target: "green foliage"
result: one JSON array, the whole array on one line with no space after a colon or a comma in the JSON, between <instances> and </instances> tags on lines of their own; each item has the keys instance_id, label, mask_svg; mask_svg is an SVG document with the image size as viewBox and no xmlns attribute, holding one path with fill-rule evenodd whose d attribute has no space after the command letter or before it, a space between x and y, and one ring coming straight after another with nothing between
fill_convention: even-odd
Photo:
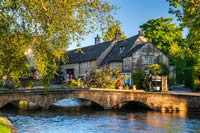
<instances>
[{"instance_id":1,"label":"green foliage","mask_svg":"<svg viewBox=\"0 0 200 133\"><path fill-rule=\"evenodd\" d=\"M90 72L89 78L87 82L87 86L89 87L96 88L106 88L113 89L118 87L118 80L123 77L120 76L120 71L119 69L115 70L112 70L108 68L97 68L99 69L95 69Z\"/></svg>"},{"instance_id":2,"label":"green foliage","mask_svg":"<svg viewBox=\"0 0 200 133\"><path fill-rule=\"evenodd\" d=\"M181 28L187 28L189 31L189 33L186 39L186 43L187 43L189 47L192 52L192 59L191 57L189 61L188 59L186 66L188 67L189 66L196 65L198 61L200 58L200 37L199 39L200 33L200 0L167 0L169 3L171 7L169 10L169 13L174 14L175 14L178 19L181 23L180 24Z\"/></svg>"},{"instance_id":3,"label":"green foliage","mask_svg":"<svg viewBox=\"0 0 200 133\"><path fill-rule=\"evenodd\" d=\"M194 79L195 79L194 82L194 90L196 91L200 91L200 62L199 64L193 67Z\"/></svg>"},{"instance_id":4,"label":"green foliage","mask_svg":"<svg viewBox=\"0 0 200 133\"><path fill-rule=\"evenodd\" d=\"M198 79L197 78L194 82L194 89L192 90L196 91L200 91L200 80Z\"/></svg>"},{"instance_id":5,"label":"green foliage","mask_svg":"<svg viewBox=\"0 0 200 133\"><path fill-rule=\"evenodd\" d=\"M200 20L199 22L200 16L200 0L167 0L169 3L171 7L169 10L169 13L174 14L175 14L178 19L178 20L182 22L181 25L182 27L186 27L193 31L199 31L200 29Z\"/></svg>"},{"instance_id":6,"label":"green foliage","mask_svg":"<svg viewBox=\"0 0 200 133\"><path fill-rule=\"evenodd\" d=\"M0 133L11 133L11 130L8 125L6 125L4 121L0 118Z\"/></svg>"},{"instance_id":7,"label":"green foliage","mask_svg":"<svg viewBox=\"0 0 200 133\"><path fill-rule=\"evenodd\" d=\"M169 73L169 69L167 65L163 64L159 64L161 68L162 71L161 71L160 75L168 75Z\"/></svg>"},{"instance_id":8,"label":"green foliage","mask_svg":"<svg viewBox=\"0 0 200 133\"><path fill-rule=\"evenodd\" d=\"M150 75L145 75L144 81L143 84L143 88L147 91L153 91L154 90L151 84L150 85L151 77Z\"/></svg>"},{"instance_id":9,"label":"green foliage","mask_svg":"<svg viewBox=\"0 0 200 133\"><path fill-rule=\"evenodd\" d=\"M111 3L101 0L82 0L80 3L80 0L28 0L30 1L22 0L4 0L0 2L0 80L4 77L11 77L14 81L19 81L19 78L25 75L30 69L30 63L27 59L27 56L34 58L34 66L38 71L40 76L45 79L45 85L49 82L46 76L49 76L49 73L56 74L57 62L64 59L65 50L71 43L71 41L80 43L80 42L85 36L98 29L106 30L108 26L112 23L114 19L112 15L112 11L117 8L109 4ZM29 47L33 52L34 56L30 55L27 51Z\"/></svg>"},{"instance_id":10,"label":"green foliage","mask_svg":"<svg viewBox=\"0 0 200 133\"><path fill-rule=\"evenodd\" d=\"M175 45L170 46L169 52L171 60L172 59L173 59L172 61L174 65L175 63L176 69L176 80L178 84L183 83L184 79L184 68L187 67L191 67L195 64L194 57L193 53L189 47L185 46L186 47L178 46L178 44L173 44Z\"/></svg>"},{"instance_id":11,"label":"green foliage","mask_svg":"<svg viewBox=\"0 0 200 133\"><path fill-rule=\"evenodd\" d=\"M126 85L122 88L125 90L129 90L129 88L130 90L129 85Z\"/></svg>"},{"instance_id":12,"label":"green foliage","mask_svg":"<svg viewBox=\"0 0 200 133\"><path fill-rule=\"evenodd\" d=\"M155 45L157 45L155 46L166 54L168 55L169 53L169 47L175 43L178 43L179 45L183 45L183 40L182 33L181 29L177 27L175 23L172 23L173 19L174 18L163 18L163 17L156 19L152 19L148 21L144 24L139 27L146 33L144 34L147 39Z\"/></svg>"},{"instance_id":13,"label":"green foliage","mask_svg":"<svg viewBox=\"0 0 200 133\"><path fill-rule=\"evenodd\" d=\"M137 90L138 89L142 89L143 88L143 84L145 75L146 74L142 71L137 70L137 71L132 74L133 84L136 85Z\"/></svg>"},{"instance_id":14,"label":"green foliage","mask_svg":"<svg viewBox=\"0 0 200 133\"><path fill-rule=\"evenodd\" d=\"M125 32L121 32L122 30L121 29L120 22L118 21L115 22L117 23L112 24L108 29L107 31L102 33L103 37L103 40L106 41L111 41L115 39L115 34L117 30L120 30L121 34L121 40L125 40L127 38L124 33Z\"/></svg>"},{"instance_id":15,"label":"green foliage","mask_svg":"<svg viewBox=\"0 0 200 133\"><path fill-rule=\"evenodd\" d=\"M162 72L162 67L158 64L154 64L147 66L147 68L146 69L150 71L150 72L153 76L160 75Z\"/></svg>"},{"instance_id":16,"label":"green foliage","mask_svg":"<svg viewBox=\"0 0 200 133\"><path fill-rule=\"evenodd\" d=\"M193 69L191 68L185 68L184 71L184 83L185 87L193 88L194 86L194 80Z\"/></svg>"},{"instance_id":17,"label":"green foliage","mask_svg":"<svg viewBox=\"0 0 200 133\"><path fill-rule=\"evenodd\" d=\"M62 87L67 88L83 88L84 86L83 80L80 78L76 79L78 80L73 79L68 81L67 84L62 85Z\"/></svg>"},{"instance_id":18,"label":"green foliage","mask_svg":"<svg viewBox=\"0 0 200 133\"><path fill-rule=\"evenodd\" d=\"M48 88L50 85L54 80L54 74L53 76L50 72L49 74L44 77L43 76L42 83L44 88Z\"/></svg>"},{"instance_id":19,"label":"green foliage","mask_svg":"<svg viewBox=\"0 0 200 133\"><path fill-rule=\"evenodd\" d=\"M34 84L34 82L33 81L29 81L28 86L28 88L33 88Z\"/></svg>"}]
</instances>

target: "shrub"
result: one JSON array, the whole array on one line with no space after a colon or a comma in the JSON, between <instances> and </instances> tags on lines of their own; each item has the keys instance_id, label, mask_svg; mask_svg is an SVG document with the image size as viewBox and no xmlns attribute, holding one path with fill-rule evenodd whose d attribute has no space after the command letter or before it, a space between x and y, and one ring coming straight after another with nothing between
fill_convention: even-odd
<instances>
[{"instance_id":1,"label":"shrub","mask_svg":"<svg viewBox=\"0 0 200 133\"><path fill-rule=\"evenodd\" d=\"M80 78L76 79L78 80L73 79L68 81L66 84L62 85L60 86L64 88L65 88L69 87L67 88L83 88L84 86L83 80Z\"/></svg>"},{"instance_id":2,"label":"shrub","mask_svg":"<svg viewBox=\"0 0 200 133\"><path fill-rule=\"evenodd\" d=\"M33 80L32 82L31 80L28 84L28 88L33 88L34 84Z\"/></svg>"},{"instance_id":3,"label":"shrub","mask_svg":"<svg viewBox=\"0 0 200 133\"><path fill-rule=\"evenodd\" d=\"M194 79L193 70L190 66L190 68L185 68L184 71L184 83L185 87L193 88L194 86Z\"/></svg>"},{"instance_id":4,"label":"shrub","mask_svg":"<svg viewBox=\"0 0 200 133\"><path fill-rule=\"evenodd\" d=\"M143 84L144 90L149 91L153 91L153 88L151 84L150 85L151 76L149 75L145 75L144 81Z\"/></svg>"},{"instance_id":5,"label":"shrub","mask_svg":"<svg viewBox=\"0 0 200 133\"><path fill-rule=\"evenodd\" d=\"M157 75L161 74L162 70L162 67L158 64L154 64L147 66L147 68L146 69L150 71L151 74L155 76L156 75Z\"/></svg>"},{"instance_id":6,"label":"shrub","mask_svg":"<svg viewBox=\"0 0 200 133\"><path fill-rule=\"evenodd\" d=\"M194 91L200 91L200 80L198 79L197 78L194 82Z\"/></svg>"},{"instance_id":7,"label":"shrub","mask_svg":"<svg viewBox=\"0 0 200 133\"><path fill-rule=\"evenodd\" d=\"M120 72L117 68L117 70L112 70L108 68L97 68L99 69L95 69L90 72L89 78L87 82L87 87L100 88L108 88L113 89L118 87L118 79L122 78L124 78L120 76Z\"/></svg>"},{"instance_id":8,"label":"shrub","mask_svg":"<svg viewBox=\"0 0 200 133\"><path fill-rule=\"evenodd\" d=\"M133 84L136 85L136 88L139 89L143 88L143 85L145 74L143 71L136 70L138 71L134 72L132 76L133 80Z\"/></svg>"}]
</instances>

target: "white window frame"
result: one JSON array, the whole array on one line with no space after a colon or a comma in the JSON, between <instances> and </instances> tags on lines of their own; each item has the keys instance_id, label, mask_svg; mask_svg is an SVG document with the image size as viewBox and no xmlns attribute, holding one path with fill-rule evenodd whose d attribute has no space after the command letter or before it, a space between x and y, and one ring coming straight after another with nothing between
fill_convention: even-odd
<instances>
[{"instance_id":1,"label":"white window frame","mask_svg":"<svg viewBox=\"0 0 200 133\"><path fill-rule=\"evenodd\" d=\"M79 64L76 64L76 69L79 69Z\"/></svg>"},{"instance_id":2,"label":"white window frame","mask_svg":"<svg viewBox=\"0 0 200 133\"><path fill-rule=\"evenodd\" d=\"M84 69L84 63L81 63L81 68Z\"/></svg>"},{"instance_id":3,"label":"white window frame","mask_svg":"<svg viewBox=\"0 0 200 133\"><path fill-rule=\"evenodd\" d=\"M115 62L112 62L111 65L112 69L116 69L117 67Z\"/></svg>"},{"instance_id":4,"label":"white window frame","mask_svg":"<svg viewBox=\"0 0 200 133\"><path fill-rule=\"evenodd\" d=\"M144 64L153 64L154 62L154 60L153 56L145 56L144 59Z\"/></svg>"},{"instance_id":5,"label":"white window frame","mask_svg":"<svg viewBox=\"0 0 200 133\"><path fill-rule=\"evenodd\" d=\"M126 66L129 65L129 58L126 58L125 60L125 64Z\"/></svg>"},{"instance_id":6,"label":"white window frame","mask_svg":"<svg viewBox=\"0 0 200 133\"><path fill-rule=\"evenodd\" d=\"M88 61L87 66L87 68L91 68L91 63L92 62Z\"/></svg>"}]
</instances>

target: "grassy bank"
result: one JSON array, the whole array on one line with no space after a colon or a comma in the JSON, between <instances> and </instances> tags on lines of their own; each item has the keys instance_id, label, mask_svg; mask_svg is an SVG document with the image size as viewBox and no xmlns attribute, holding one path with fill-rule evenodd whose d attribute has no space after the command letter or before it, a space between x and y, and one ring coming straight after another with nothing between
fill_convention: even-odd
<instances>
[{"instance_id":1,"label":"grassy bank","mask_svg":"<svg viewBox=\"0 0 200 133\"><path fill-rule=\"evenodd\" d=\"M1 88L0 86L0 91L8 91L10 89L5 88Z\"/></svg>"},{"instance_id":2,"label":"grassy bank","mask_svg":"<svg viewBox=\"0 0 200 133\"><path fill-rule=\"evenodd\" d=\"M0 117L0 133L11 133L11 130L7 124L6 126L6 124Z\"/></svg>"}]
</instances>

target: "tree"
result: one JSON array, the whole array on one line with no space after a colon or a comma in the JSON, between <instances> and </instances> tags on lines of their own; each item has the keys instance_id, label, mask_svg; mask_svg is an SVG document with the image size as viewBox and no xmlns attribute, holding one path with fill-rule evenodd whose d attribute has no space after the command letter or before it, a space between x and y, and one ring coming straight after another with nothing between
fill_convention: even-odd
<instances>
[{"instance_id":1,"label":"tree","mask_svg":"<svg viewBox=\"0 0 200 133\"><path fill-rule=\"evenodd\" d=\"M178 28L175 23L172 23L173 19L174 18L163 18L163 17L156 19L152 19L148 21L144 24L139 27L145 32L145 37L151 42L157 46L157 48L164 52L164 53L168 55L169 53L169 47L175 43L178 43L179 45L183 45L183 40L182 33L181 29Z\"/></svg>"},{"instance_id":2,"label":"tree","mask_svg":"<svg viewBox=\"0 0 200 133\"><path fill-rule=\"evenodd\" d=\"M12 79L18 80L25 72L30 67L25 54L28 47L31 47L34 53L35 57L34 56L35 68L39 71L41 78L53 77L50 75L56 74L57 63L60 59L64 60L65 49L69 46L71 41L78 41L82 40L84 36L96 30L101 28L102 30L106 29L109 24L114 20L112 13L113 9L116 7L109 4L111 3L100 0L41 0L4 0L0 2L0 80L6 77L12 77Z\"/></svg>"},{"instance_id":3,"label":"tree","mask_svg":"<svg viewBox=\"0 0 200 133\"><path fill-rule=\"evenodd\" d=\"M181 23L181 25L180 23L181 28L187 28L189 29L189 33L187 37L187 43L191 49L195 57L194 60L196 60L197 63L200 56L200 37L199 39L200 33L200 0L167 0L169 3L171 7L169 10L169 13L174 14L175 14L178 19Z\"/></svg>"},{"instance_id":4,"label":"tree","mask_svg":"<svg viewBox=\"0 0 200 133\"><path fill-rule=\"evenodd\" d=\"M190 51L191 55L190 53L189 60L187 57L186 63L186 67L194 67L193 72L194 70L195 82L195 86L199 86L196 88L200 88L200 78L199 74L200 70L200 37L199 39L200 33L200 0L167 0L169 3L171 7L169 10L169 13L174 14L176 15L177 19L181 22L180 24L181 28L187 28L189 31L189 33L186 39L187 46L189 47ZM184 54L186 55L185 52Z\"/></svg>"},{"instance_id":5,"label":"tree","mask_svg":"<svg viewBox=\"0 0 200 133\"><path fill-rule=\"evenodd\" d=\"M102 33L103 37L103 40L106 41L111 41L115 39L115 34L117 30L118 32L118 29L121 33L121 40L125 40L127 38L124 33L125 32L121 32L122 30L121 29L120 22L118 21L116 21L116 23L110 26L107 31Z\"/></svg>"}]
</instances>

